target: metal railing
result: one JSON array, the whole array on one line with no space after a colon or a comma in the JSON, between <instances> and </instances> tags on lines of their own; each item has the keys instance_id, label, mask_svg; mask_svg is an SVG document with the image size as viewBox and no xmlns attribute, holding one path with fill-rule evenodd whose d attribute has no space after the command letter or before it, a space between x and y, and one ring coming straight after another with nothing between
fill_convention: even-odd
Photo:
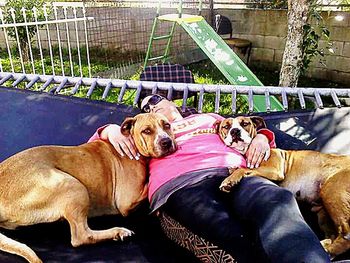
<instances>
[{"instance_id":1,"label":"metal railing","mask_svg":"<svg viewBox=\"0 0 350 263\"><path fill-rule=\"evenodd\" d=\"M6 71L39 74L53 74L77 76L87 76L91 77L90 58L87 28L87 22L94 19L91 17L87 17L85 9L83 4L70 6L69 3L61 3L60 6L55 5L51 6L43 6L41 9L34 7L30 10L23 8L19 12L12 8L6 9L0 7L0 42L0 46L7 51L0 54L0 72ZM82 57L87 64L87 73L83 74L82 63Z\"/></svg>"},{"instance_id":2,"label":"metal railing","mask_svg":"<svg viewBox=\"0 0 350 263\"><path fill-rule=\"evenodd\" d=\"M270 95L280 96L285 111L289 109L288 101L288 97L297 97L302 109L306 108L305 97L313 97L316 107L320 108L324 108L323 97L331 97L336 107L343 107L339 98L350 98L350 89L332 88L300 88L248 86L214 85L155 82L128 80L93 78L44 75L28 74L0 72L0 86L8 85L15 88L20 85L26 89L32 89L36 86L39 86L38 91L49 91L54 94L58 94L68 86L73 88L69 91L69 95L74 95L83 87L88 87L86 97L90 98L97 87L103 88L103 92L100 99L106 100L112 89L116 88L120 89L116 103L122 103L126 90L135 90L135 95L133 104L137 105L142 89L150 90L155 93L159 90L166 90L168 99L171 99L174 91L179 91L183 92L182 107L186 107L189 92L196 92L199 94L198 103L198 111L202 112L204 101L204 93L215 93L215 112L219 112L221 94L231 94L231 109L232 113L236 113L237 107L236 108L237 95L242 94L248 96L248 103L249 111L252 112L254 108L253 95L261 95L265 96L266 108L267 113L271 110L270 105Z\"/></svg>"}]
</instances>

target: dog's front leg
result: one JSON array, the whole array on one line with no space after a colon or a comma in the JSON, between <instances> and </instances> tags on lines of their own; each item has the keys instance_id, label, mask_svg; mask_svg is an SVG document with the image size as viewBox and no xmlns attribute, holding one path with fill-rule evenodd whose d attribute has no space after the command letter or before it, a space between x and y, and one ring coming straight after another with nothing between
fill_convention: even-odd
<instances>
[{"instance_id":1,"label":"dog's front leg","mask_svg":"<svg viewBox=\"0 0 350 263\"><path fill-rule=\"evenodd\" d=\"M221 191L228 192L230 192L231 188L239 182L240 182L241 179L246 176L250 176L252 170L245 168L232 169L234 168L230 169L229 170L229 176L221 183L220 187L219 187Z\"/></svg>"}]
</instances>

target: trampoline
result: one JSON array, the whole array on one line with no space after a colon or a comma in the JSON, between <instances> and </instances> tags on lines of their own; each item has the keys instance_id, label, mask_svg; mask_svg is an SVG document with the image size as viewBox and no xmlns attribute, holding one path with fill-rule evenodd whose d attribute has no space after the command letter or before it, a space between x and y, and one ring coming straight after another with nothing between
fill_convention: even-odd
<instances>
[{"instance_id":1,"label":"trampoline","mask_svg":"<svg viewBox=\"0 0 350 263\"><path fill-rule=\"evenodd\" d=\"M2 132L0 139L0 161L24 149L34 146L47 144L70 145L85 143L98 127L107 123L121 123L125 117L137 114L139 110L130 106L67 96L14 88L4 87L7 80L17 81L21 75L15 75L11 74L12 78L6 78L5 74L0 74L1 79L0 96L0 125ZM136 211L126 218L119 216L107 216L90 219L91 228L98 229L113 226L123 226L132 230L137 234L123 242L107 242L85 247L73 248L70 243L70 233L68 225L65 221L22 228L15 230L0 230L5 234L22 242L34 249L44 262L194 262L205 261L204 257L197 256L185 249L169 239L164 232L164 228L158 218L149 214L146 203ZM314 149L329 153L350 154L350 107L335 108L304 110L292 112L259 113L265 118L270 129L275 132L277 145L281 148L288 149ZM130 86L134 87L138 93L143 88L151 89L153 93L165 83L158 83L154 89L154 83L133 82ZM24 262L22 258L0 251L0 262ZM179 85L179 90L201 91L202 86ZM62 78L52 77L52 83L61 83ZM27 76L23 79L29 83L36 76ZM91 85L92 82L81 80L79 85ZM348 96L349 89L335 94ZM98 80L107 87L111 80ZM37 78L41 83L45 83L49 77ZM246 92L249 96L249 90L242 90L238 88L237 92ZM340 259L350 258L348 255L342 255ZM293 93L285 90L284 96ZM313 218L306 217L312 225ZM67 81L78 83L79 79ZM300 90L296 89L293 94L298 94ZM316 93L322 96L322 90ZM199 95L199 104L203 103ZM331 92L325 95L331 97ZM171 87L176 88L176 84Z\"/></svg>"}]
</instances>

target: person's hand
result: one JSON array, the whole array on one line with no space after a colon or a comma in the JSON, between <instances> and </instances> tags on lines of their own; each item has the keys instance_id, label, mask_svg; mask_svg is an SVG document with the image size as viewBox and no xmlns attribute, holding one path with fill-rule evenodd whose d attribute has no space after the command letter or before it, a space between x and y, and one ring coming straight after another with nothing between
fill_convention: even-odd
<instances>
[{"instance_id":1,"label":"person's hand","mask_svg":"<svg viewBox=\"0 0 350 263\"><path fill-rule=\"evenodd\" d=\"M259 167L262 160L267 160L270 156L270 148L268 140L266 136L262 134L257 134L255 138L252 141L246 153L246 157L247 165L248 168L257 168Z\"/></svg>"},{"instance_id":2,"label":"person's hand","mask_svg":"<svg viewBox=\"0 0 350 263\"><path fill-rule=\"evenodd\" d=\"M121 133L120 126L115 124L112 124L105 127L101 133L101 139L107 140L112 144L115 149L122 157L126 155L131 159L135 159L138 160L140 155L137 151L135 144L131 136L125 136Z\"/></svg>"}]
</instances>

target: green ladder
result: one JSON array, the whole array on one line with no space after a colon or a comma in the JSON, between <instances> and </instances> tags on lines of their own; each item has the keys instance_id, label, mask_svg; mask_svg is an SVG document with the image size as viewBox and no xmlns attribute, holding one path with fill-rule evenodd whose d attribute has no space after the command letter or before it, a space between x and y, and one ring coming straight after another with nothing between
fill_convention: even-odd
<instances>
[{"instance_id":1,"label":"green ladder","mask_svg":"<svg viewBox=\"0 0 350 263\"><path fill-rule=\"evenodd\" d=\"M251 71L243 61L239 57L225 42L206 21L201 15L192 15L182 14L182 1L179 3L178 14L169 14L160 16L160 3L158 4L157 13L153 25L144 65L144 69L150 61L159 61L166 62L169 58L169 54L171 42L175 29L176 25L181 26L191 37L201 49L222 73L231 84L242 86L264 86L256 76ZM151 53L153 42L161 39L167 39L167 43L164 55L155 57L151 57ZM172 23L171 29L169 35L158 36L154 36L157 26L160 21L166 21ZM266 111L266 100L265 96L259 95L255 95L253 99L254 106L254 110L259 112ZM270 111L283 110L282 104L272 95L270 98ZM201 3L200 1L199 11L201 11ZM248 100L248 96L242 96L247 100Z\"/></svg>"}]
</instances>

